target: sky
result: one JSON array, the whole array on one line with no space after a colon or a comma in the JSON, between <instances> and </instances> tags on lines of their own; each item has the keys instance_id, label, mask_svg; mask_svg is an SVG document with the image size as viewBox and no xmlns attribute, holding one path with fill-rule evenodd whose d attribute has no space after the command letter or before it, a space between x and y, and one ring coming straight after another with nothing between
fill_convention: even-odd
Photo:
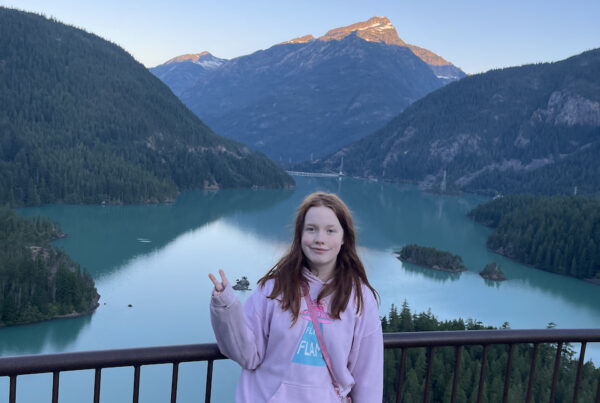
<instances>
[{"instance_id":1,"label":"sky","mask_svg":"<svg viewBox=\"0 0 600 403\"><path fill-rule=\"evenodd\" d=\"M146 67L153 67L181 54L209 51L215 56L228 59L249 54L287 40L309 34L319 37L331 29L366 20L374 16L388 16L403 41L431 50L472 75L489 69L560 60L600 46L600 0L452 0L226 0L48 0L0 0L1 6L39 13L95 34L122 47Z\"/></svg>"}]
</instances>

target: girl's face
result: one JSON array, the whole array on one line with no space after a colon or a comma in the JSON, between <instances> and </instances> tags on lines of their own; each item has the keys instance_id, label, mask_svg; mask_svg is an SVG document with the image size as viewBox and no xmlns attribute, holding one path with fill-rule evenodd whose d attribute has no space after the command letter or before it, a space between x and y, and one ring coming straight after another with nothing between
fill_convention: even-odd
<instances>
[{"instance_id":1,"label":"girl's face","mask_svg":"<svg viewBox=\"0 0 600 403\"><path fill-rule=\"evenodd\" d=\"M302 250L309 263L311 269L321 272L323 270L328 272L334 268L338 254L343 243L343 237L344 233L340 223L336 215L330 208L322 206L309 208L305 216L301 242Z\"/></svg>"}]
</instances>

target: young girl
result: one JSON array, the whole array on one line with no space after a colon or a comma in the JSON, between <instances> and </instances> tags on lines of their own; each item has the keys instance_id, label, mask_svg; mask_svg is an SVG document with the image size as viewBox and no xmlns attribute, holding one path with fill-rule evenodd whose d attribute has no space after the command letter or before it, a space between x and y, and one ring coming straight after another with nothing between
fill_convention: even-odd
<instances>
[{"instance_id":1,"label":"young girl","mask_svg":"<svg viewBox=\"0 0 600 403\"><path fill-rule=\"evenodd\" d=\"M219 270L221 281L208 274L214 285L210 308L212 324L221 353L241 364L242 372L236 391L236 402L252 402L319 403L347 401L347 396L352 398L352 403L381 402L383 387L383 342L381 324L378 314L377 293L369 283L363 266L356 252L354 227L348 207L335 194L313 193L305 198L298 210L295 221L294 238L288 251L265 276L258 281L259 286L242 307L223 271ZM323 337L317 335L303 290L308 290L314 318ZM321 352L319 337L325 345L326 353Z\"/></svg>"}]
</instances>

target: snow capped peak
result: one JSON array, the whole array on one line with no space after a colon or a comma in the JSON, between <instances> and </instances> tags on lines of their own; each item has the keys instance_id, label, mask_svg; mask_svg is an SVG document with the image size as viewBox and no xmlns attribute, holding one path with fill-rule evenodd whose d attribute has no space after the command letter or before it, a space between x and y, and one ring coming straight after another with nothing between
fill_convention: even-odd
<instances>
[{"instance_id":1,"label":"snow capped peak","mask_svg":"<svg viewBox=\"0 0 600 403\"><path fill-rule=\"evenodd\" d=\"M407 46L399 37L394 27L387 17L372 17L369 20L357 23L344 27L336 28L329 31L323 36L318 39L322 41L340 40L355 32L357 36L367 41L374 42L385 42L383 43L403 46Z\"/></svg>"},{"instance_id":2,"label":"snow capped peak","mask_svg":"<svg viewBox=\"0 0 600 403\"><path fill-rule=\"evenodd\" d=\"M226 59L222 59L215 57L210 53L206 51L202 51L204 52L193 54L186 54L175 57L171 59L164 63L164 65L179 63L190 62L201 66L207 69L211 69L216 68L226 61Z\"/></svg>"},{"instance_id":3,"label":"snow capped peak","mask_svg":"<svg viewBox=\"0 0 600 403\"><path fill-rule=\"evenodd\" d=\"M280 43L280 45L285 44L291 44L306 43L311 41L315 39L314 36L309 34L301 37L295 38L291 40Z\"/></svg>"}]
</instances>

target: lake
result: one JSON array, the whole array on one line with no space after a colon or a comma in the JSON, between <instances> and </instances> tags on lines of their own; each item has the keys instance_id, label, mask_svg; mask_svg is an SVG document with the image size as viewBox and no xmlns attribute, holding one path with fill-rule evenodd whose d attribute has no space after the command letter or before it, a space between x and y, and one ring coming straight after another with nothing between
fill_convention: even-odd
<instances>
[{"instance_id":1,"label":"lake","mask_svg":"<svg viewBox=\"0 0 600 403\"><path fill-rule=\"evenodd\" d=\"M0 329L0 356L214 342L208 308L212 284L206 275L222 267L231 281L246 275L253 286L284 252L292 236L292 223L297 207L306 194L319 190L338 193L353 212L358 235L359 251L371 282L381 295L380 315L387 315L392 304L400 306L406 299L413 313L429 310L440 319L472 318L497 327L508 321L512 328L544 328L551 321L561 328L596 328L600 326L600 288L592 284L524 266L487 250L484 244L491 231L467 218L466 212L488 199L473 195L444 196L425 193L414 187L352 179L296 177L297 188L293 190L234 190L186 192L172 204L129 206L86 206L54 205L18 210L25 216L43 215L59 222L68 237L55 242L92 274L101 297L100 306L92 315ZM441 272L401 263L392 253L408 243L416 243L460 255L469 271L459 274ZM140 402L169 402L171 366L142 367ZM103 370L101 400L105 402L131 401L133 368ZM93 400L93 371L61 374L60 401L71 403ZM204 395L206 365L202 363L180 365L178 402L191 402ZM234 386L239 375L238 365L230 361L215 362L213 382L213 402L233 401ZM50 375L18 377L18 402L50 401L52 380ZM508 280L501 283L487 282L477 274L491 261L499 262ZM600 363L600 346L591 344L585 355ZM8 394L8 379L0 379L0 401ZM243 301L249 292L238 292Z\"/></svg>"}]
</instances>

